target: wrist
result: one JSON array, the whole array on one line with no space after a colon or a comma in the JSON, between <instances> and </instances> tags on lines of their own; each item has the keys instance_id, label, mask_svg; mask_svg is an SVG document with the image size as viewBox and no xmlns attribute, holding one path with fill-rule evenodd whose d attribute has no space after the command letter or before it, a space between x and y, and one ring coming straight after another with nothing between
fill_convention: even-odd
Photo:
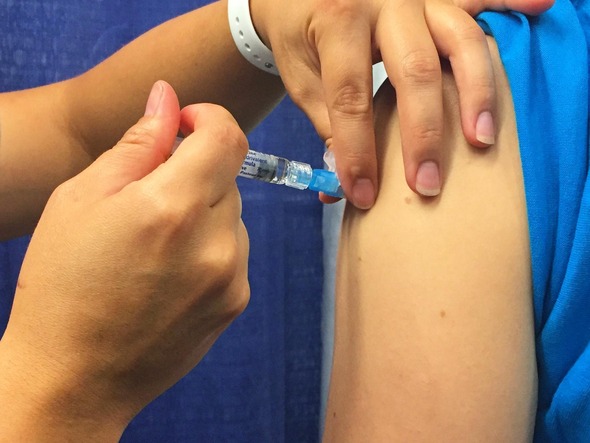
<instances>
[{"instance_id":1,"label":"wrist","mask_svg":"<svg viewBox=\"0 0 590 443\"><path fill-rule=\"evenodd\" d=\"M0 343L0 443L18 441L33 441L37 443L71 441L102 442L119 441L126 424L116 419L115 415L106 413L107 408L99 407L87 398L79 385L66 377L56 377L49 364L44 366L39 358L27 358L27 350L20 347L10 347L5 336Z\"/></svg>"}]
</instances>

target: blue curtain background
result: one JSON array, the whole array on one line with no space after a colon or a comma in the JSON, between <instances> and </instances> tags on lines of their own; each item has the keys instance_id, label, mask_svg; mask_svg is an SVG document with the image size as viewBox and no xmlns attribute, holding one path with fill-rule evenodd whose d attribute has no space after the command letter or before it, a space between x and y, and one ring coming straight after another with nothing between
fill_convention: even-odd
<instances>
[{"instance_id":1,"label":"blue curtain background","mask_svg":"<svg viewBox=\"0 0 590 443\"><path fill-rule=\"evenodd\" d=\"M123 437L124 442L316 442L319 436L322 353L322 207L314 193L238 179L243 198L243 216L251 240L250 277L252 296L246 312L231 326L196 369L148 407L133 421ZM65 79L85 71L146 30L169 18L205 4L210 1L108 0L0 0L0 91L28 88ZM322 145L310 123L287 98L261 126L248 136L252 145L260 150L311 163L315 167L321 167ZM4 330L9 314L17 276L30 238L21 238L0 245L0 333Z\"/></svg>"}]
</instances>

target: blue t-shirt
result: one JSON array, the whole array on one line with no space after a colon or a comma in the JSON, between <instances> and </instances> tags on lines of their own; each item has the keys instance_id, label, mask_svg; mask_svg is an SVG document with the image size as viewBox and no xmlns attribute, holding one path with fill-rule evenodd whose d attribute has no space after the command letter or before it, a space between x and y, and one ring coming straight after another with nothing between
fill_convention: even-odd
<instances>
[{"instance_id":1,"label":"blue t-shirt","mask_svg":"<svg viewBox=\"0 0 590 443\"><path fill-rule=\"evenodd\" d=\"M511 87L515 108L524 177L531 245L536 342L539 379L539 392L535 442L590 442L590 182L588 178L589 75L588 54L588 38L590 34L590 1L557 0L553 8L539 17L529 17L516 13L484 13L477 18L484 30L496 39Z\"/></svg>"}]
</instances>

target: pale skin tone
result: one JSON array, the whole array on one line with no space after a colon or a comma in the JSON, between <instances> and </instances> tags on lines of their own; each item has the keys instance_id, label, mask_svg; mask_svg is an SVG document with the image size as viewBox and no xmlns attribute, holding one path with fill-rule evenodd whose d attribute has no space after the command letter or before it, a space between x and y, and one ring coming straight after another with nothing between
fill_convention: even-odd
<instances>
[{"instance_id":1,"label":"pale skin tone","mask_svg":"<svg viewBox=\"0 0 590 443\"><path fill-rule=\"evenodd\" d=\"M528 230L515 118L509 88L492 42L496 77L498 134L496 145L485 155L467 147L461 135L457 91L450 73L443 76L445 120L445 166L450 172L443 195L429 201L410 193L404 183L400 149L400 122L392 89L384 88L375 100L377 141L382 189L374 208L364 213L348 205L342 231L337 284L335 351L324 442L386 441L391 442L524 442L532 440L536 403L536 375Z\"/></svg>"},{"instance_id":2,"label":"pale skin tone","mask_svg":"<svg viewBox=\"0 0 590 443\"><path fill-rule=\"evenodd\" d=\"M379 186L375 150L372 110L372 89L370 63L383 60L398 95L404 167L407 183L412 190L424 195L436 195L440 192L446 173L441 162L444 152L440 147L443 136L442 88L439 55L451 61L460 94L461 121L464 138L473 146L485 148L493 144L495 136L495 97L493 73L489 55L482 30L470 17L486 9L499 10L512 9L528 14L537 14L552 6L553 0L411 0L381 0L369 1L347 0L305 0L283 4L274 0L253 0L253 5L266 3L264 10L276 19L267 21L275 26L259 28L256 15L254 19L263 39L271 45L289 93L311 118L320 135L334 151L338 172L348 199L360 208L370 208ZM303 35L315 46L302 45L289 49L284 45L296 35ZM294 19L284 21L285 15Z\"/></svg>"},{"instance_id":3,"label":"pale skin tone","mask_svg":"<svg viewBox=\"0 0 590 443\"><path fill-rule=\"evenodd\" d=\"M248 238L240 216L242 203L234 180L247 151L247 140L230 113L215 105L192 105L180 112L176 95L168 84L158 82L146 115L124 135L121 141L80 174L54 191L34 234L20 274L11 317L0 347L0 442L117 441L128 423L143 407L192 369L231 321L244 309L250 296L247 275ZM167 162L179 124L187 138ZM210 166L221 152L226 162L222 172Z\"/></svg>"},{"instance_id":4,"label":"pale skin tone","mask_svg":"<svg viewBox=\"0 0 590 443\"><path fill-rule=\"evenodd\" d=\"M463 9L474 15L485 8L509 8L536 13L550 6L552 1L497 0L457 2L458 7L445 0L405 2L400 0L342 1L308 0L304 3L287 0L254 0L251 6L256 29L274 52L282 75L281 79L259 71L242 58L230 37L225 0L184 15L150 31L89 72L72 80L32 90L0 95L0 207L11 207L11 212L0 211L0 239L31 233L50 194L56 186L81 171L103 152L112 147L141 114L145 98L155 80L164 79L177 91L181 106L193 103L210 102L222 105L233 114L243 130L248 131L273 108L284 95L283 81L294 100L306 111L323 139L335 149L339 175L348 198L359 208L372 206L378 187L377 170L372 123L370 64L383 58L404 103L402 127L405 170L409 186L416 191L417 168L424 162L439 163L442 126L440 68L436 51L451 59L458 74L464 130L468 142L480 147L490 146L477 140L474 121L483 112L495 113L493 77L482 32ZM424 177L430 193L441 191L442 173L436 181L429 173ZM340 39L342 35L354 37L351 42ZM285 14L293 19L284 21Z\"/></svg>"},{"instance_id":5,"label":"pale skin tone","mask_svg":"<svg viewBox=\"0 0 590 443\"><path fill-rule=\"evenodd\" d=\"M233 181L248 146L243 131L253 127L284 95L282 80L256 70L237 52L227 27L226 4L222 1L188 14L152 30L91 71L75 79L37 89L0 94L0 208L11 208L0 212L0 235L6 239L35 231L20 276L9 326L0 344L0 397L16 400L0 403L0 437L9 441L88 441L89 435L100 441L117 441L131 417L193 367L248 301L247 264L247 237L240 218L240 199ZM366 71L357 77L357 64L340 66L333 55L344 52L333 39L333 24L343 20L340 31L350 24L350 10L358 11L364 38L381 44L357 49L368 70L371 59L383 56L393 72L407 54L403 51L385 55L389 39L378 16L396 6L400 0L328 3L312 0L298 6L299 19L286 35L281 32L284 22L274 15L289 10L290 2L253 1L255 26L274 51L287 88L299 103L313 102L308 112L323 139L332 140L345 189L352 202L363 209L372 205L375 194L353 192L357 179L368 180L374 192L378 182L373 136L371 102L366 92ZM420 127L421 113L410 111L413 94L425 104L421 92L425 86L435 106L437 82L403 83L404 74L396 87L407 99L409 115L399 127ZM482 104L495 109L486 62L476 78L489 81L461 105L462 114L477 115ZM468 15L447 14L438 31L429 28L433 47L454 58L443 36L453 37L448 23L472 23ZM315 76L297 84L298 70L288 64L288 53L304 53L309 59L291 62L299 69L310 69ZM472 36L452 43L482 60L481 41L474 45ZM190 137L169 161L170 148L179 128ZM220 170L207 170L211 156L227 159ZM425 54L418 49L411 35L403 47L413 54ZM155 79L168 80L157 83L143 119L145 100ZM400 9L425 21L425 9ZM223 104L232 114L214 105L183 106L194 101ZM317 80L325 90L325 100L316 101ZM471 14L485 6L506 7L504 3L478 4ZM407 14L383 16L402 23ZM432 1L433 7L456 8L451 4ZM428 145L443 132L429 131ZM469 124L465 136L472 141L473 125ZM407 67L401 71L415 79L415 72ZM408 171L407 157L396 162ZM342 87L352 78L361 83ZM437 76L438 66L428 72ZM423 152L418 141L415 152Z\"/></svg>"},{"instance_id":6,"label":"pale skin tone","mask_svg":"<svg viewBox=\"0 0 590 443\"><path fill-rule=\"evenodd\" d=\"M0 211L0 237L5 239L32 232L49 196L56 186L84 169L103 152L115 145L128 128L142 115L146 98L155 80L164 79L175 88L182 107L192 103L208 102L222 104L234 115L244 129L251 129L285 95L281 80L251 67L238 52L229 33L225 2L219 2L180 17L147 33L89 72L72 80L34 89L0 95L0 207L10 207L12 211ZM211 37L205 40L201 37L204 33ZM234 72L236 76L228 76L226 72ZM36 130L21 130L32 127Z\"/></svg>"}]
</instances>

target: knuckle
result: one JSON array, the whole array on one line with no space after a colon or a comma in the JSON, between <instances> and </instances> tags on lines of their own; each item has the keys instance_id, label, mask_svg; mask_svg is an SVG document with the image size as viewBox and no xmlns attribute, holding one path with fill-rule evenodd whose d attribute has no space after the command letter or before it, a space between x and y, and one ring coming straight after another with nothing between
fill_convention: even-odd
<instances>
[{"instance_id":1,"label":"knuckle","mask_svg":"<svg viewBox=\"0 0 590 443\"><path fill-rule=\"evenodd\" d=\"M342 20L346 20L350 23L358 22L359 12L364 6L362 2L347 0L322 0L318 9L324 12L326 16L335 22L334 17L338 17L338 21L342 24Z\"/></svg>"},{"instance_id":2,"label":"knuckle","mask_svg":"<svg viewBox=\"0 0 590 443\"><path fill-rule=\"evenodd\" d=\"M486 44L485 34L482 29L473 22L469 16L469 20L466 21L454 27L453 33L455 37L458 41L467 42L474 42L482 45Z\"/></svg>"},{"instance_id":3,"label":"knuckle","mask_svg":"<svg viewBox=\"0 0 590 443\"><path fill-rule=\"evenodd\" d=\"M202 111L212 115L216 115L217 118L224 119L233 120L232 114L224 107L218 104L212 103L200 103L198 106L204 110Z\"/></svg>"},{"instance_id":4,"label":"knuckle","mask_svg":"<svg viewBox=\"0 0 590 443\"><path fill-rule=\"evenodd\" d=\"M211 143L233 151L237 150L242 153L246 153L248 149L248 142L244 133L237 124L238 123L228 121L210 125L208 128L208 137Z\"/></svg>"},{"instance_id":5,"label":"knuckle","mask_svg":"<svg viewBox=\"0 0 590 443\"><path fill-rule=\"evenodd\" d=\"M476 104L479 106L490 106L495 102L496 92L495 79L493 73L481 72L466 72L465 75L466 79L464 83L456 84L454 78L446 79L443 89L445 92L451 88L458 88L461 96L467 98L471 104Z\"/></svg>"},{"instance_id":6,"label":"knuckle","mask_svg":"<svg viewBox=\"0 0 590 443\"><path fill-rule=\"evenodd\" d=\"M208 281L206 294L210 297L210 301L218 306L218 314L225 319L233 319L243 312L249 301L249 285L242 268L247 265L244 258L239 252L238 244L235 234L228 234L225 239L217 238L216 242L209 249L198 265L201 275L206 275Z\"/></svg>"},{"instance_id":7,"label":"knuckle","mask_svg":"<svg viewBox=\"0 0 590 443\"><path fill-rule=\"evenodd\" d=\"M290 84L286 85L289 95L292 99L298 106L303 107L310 102L314 102L318 101L318 90L310 87L302 82L291 82Z\"/></svg>"},{"instance_id":8,"label":"knuckle","mask_svg":"<svg viewBox=\"0 0 590 443\"><path fill-rule=\"evenodd\" d=\"M175 205L171 199L166 197L163 191L153 186L142 185L139 197L139 205L142 209L141 216L143 231L153 232L160 236L164 235L168 236L179 231L186 224L187 214Z\"/></svg>"},{"instance_id":9,"label":"knuckle","mask_svg":"<svg viewBox=\"0 0 590 443\"><path fill-rule=\"evenodd\" d=\"M243 281L235 282L232 288L230 296L231 300L226 306L226 316L232 320L242 314L246 308L249 302L250 298L250 288L247 279L243 279Z\"/></svg>"},{"instance_id":10,"label":"knuckle","mask_svg":"<svg viewBox=\"0 0 590 443\"><path fill-rule=\"evenodd\" d=\"M155 135L151 129L142 124L136 124L129 129L124 135L118 144L119 147L132 146L137 146L150 147L154 145L156 141Z\"/></svg>"},{"instance_id":11,"label":"knuckle","mask_svg":"<svg viewBox=\"0 0 590 443\"><path fill-rule=\"evenodd\" d=\"M66 202L76 202L80 200L82 196L78 185L76 179L71 179L62 183L55 188L51 195L48 203L55 204L60 204Z\"/></svg>"},{"instance_id":12,"label":"knuckle","mask_svg":"<svg viewBox=\"0 0 590 443\"><path fill-rule=\"evenodd\" d=\"M349 151L342 153L338 160L338 164L345 168L350 170L354 169L358 171L355 171L360 174L360 170L367 167L369 165L375 160L373 153L366 151L358 151Z\"/></svg>"},{"instance_id":13,"label":"knuckle","mask_svg":"<svg viewBox=\"0 0 590 443\"><path fill-rule=\"evenodd\" d=\"M222 287L226 286L234 277L238 269L239 259L237 241L234 236L228 233L223 236L226 238L218 239L212 249L208 254L206 268L211 276L213 281L218 283Z\"/></svg>"},{"instance_id":14,"label":"knuckle","mask_svg":"<svg viewBox=\"0 0 590 443\"><path fill-rule=\"evenodd\" d=\"M495 96L495 86L493 78L489 78L488 76L475 76L471 82L471 88L476 91L478 95L481 102L488 103L493 103Z\"/></svg>"},{"instance_id":15,"label":"knuckle","mask_svg":"<svg viewBox=\"0 0 590 443\"><path fill-rule=\"evenodd\" d=\"M357 84L347 84L337 88L332 105L332 109L336 116L337 117L349 117L347 118L355 117L364 119L370 113L372 96L369 90Z\"/></svg>"},{"instance_id":16,"label":"knuckle","mask_svg":"<svg viewBox=\"0 0 590 443\"><path fill-rule=\"evenodd\" d=\"M401 62L401 72L402 80L409 85L420 86L432 84L440 81L442 76L440 64L440 61L436 55L423 51L416 50L409 53L404 56Z\"/></svg>"},{"instance_id":17,"label":"knuckle","mask_svg":"<svg viewBox=\"0 0 590 443\"><path fill-rule=\"evenodd\" d=\"M412 138L415 142L416 150L422 153L433 152L435 151L437 146L441 143L443 136L443 130L441 126L437 126L430 124L422 124L424 125L419 125L412 128L411 133Z\"/></svg>"},{"instance_id":18,"label":"knuckle","mask_svg":"<svg viewBox=\"0 0 590 443\"><path fill-rule=\"evenodd\" d=\"M242 223L237 235L233 233L227 237L227 256L222 260L221 271L221 275L224 280L231 282L225 287L224 298L225 313L228 318L232 319L240 315L245 309L249 302L250 296L250 290L247 275L247 260L248 238L245 228ZM243 241L240 244L240 234Z\"/></svg>"},{"instance_id":19,"label":"knuckle","mask_svg":"<svg viewBox=\"0 0 590 443\"><path fill-rule=\"evenodd\" d=\"M485 93L491 96L494 90L495 86L495 80L493 72L474 72L469 75L469 82L471 88L477 88L478 93Z\"/></svg>"}]
</instances>

